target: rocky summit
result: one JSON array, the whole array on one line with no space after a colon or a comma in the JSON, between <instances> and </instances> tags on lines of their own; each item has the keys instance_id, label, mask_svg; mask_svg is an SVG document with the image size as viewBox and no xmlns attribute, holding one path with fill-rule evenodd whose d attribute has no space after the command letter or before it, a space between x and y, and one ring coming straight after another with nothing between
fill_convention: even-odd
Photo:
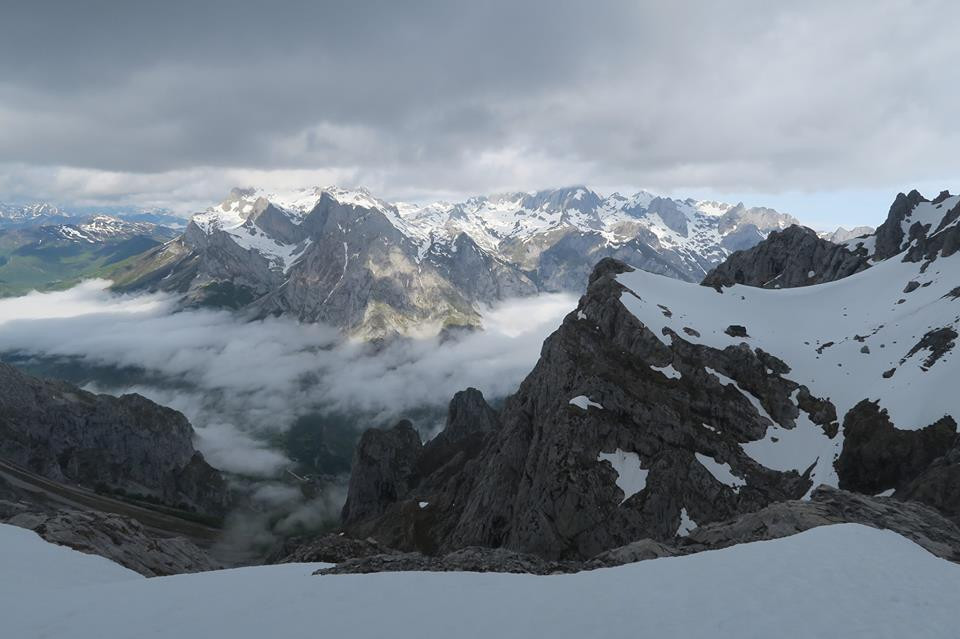
<instances>
[{"instance_id":1,"label":"rocky summit","mask_svg":"<svg viewBox=\"0 0 960 639\"><path fill-rule=\"evenodd\" d=\"M193 447L193 429L182 414L134 394L115 397L90 393L68 383L31 377L6 364L0 363L0 522L33 530L47 541L107 558L148 577L211 570L224 566L210 551L221 535L216 525L233 505L225 480Z\"/></svg>"},{"instance_id":2,"label":"rocky summit","mask_svg":"<svg viewBox=\"0 0 960 639\"><path fill-rule=\"evenodd\" d=\"M194 431L183 414L135 394L118 397L90 393L68 383L29 376L6 364L0 363L0 461L14 465L23 471L52 481L171 508L213 516L224 515L229 505L229 494L221 474L211 467L193 445Z\"/></svg>"},{"instance_id":3,"label":"rocky summit","mask_svg":"<svg viewBox=\"0 0 960 639\"><path fill-rule=\"evenodd\" d=\"M481 307L509 298L542 292L583 291L595 262L611 256L645 270L688 281L698 281L732 251L751 247L771 232L797 222L794 218L767 208L658 197L643 191L627 197L616 194L604 197L584 187L475 197L459 203L435 203L424 206L385 202L366 191L331 187L305 189L289 193L272 193L254 189L236 189L222 203L196 215L180 237L121 264L110 273L118 290L158 290L177 294L183 304L240 309L256 317L274 314L292 315L302 321L328 323L362 338L436 332L448 326L479 326Z\"/></svg>"},{"instance_id":4,"label":"rocky summit","mask_svg":"<svg viewBox=\"0 0 960 639\"><path fill-rule=\"evenodd\" d=\"M610 258L600 261L580 302L544 344L538 364L498 413L473 389L457 395L451 403L446 431L425 445L409 423L365 434L358 445L342 524L347 535L372 538L400 552L440 557L473 548L509 550L515 566L526 554L551 562L583 562L645 539L643 553L657 555L659 547L696 549L729 544L778 526L783 508L808 522L862 521L878 527L901 528L956 561L960 455L953 395L960 273L956 252L960 198L945 193L930 202L915 193L899 196L878 231L836 246L799 227L785 229L717 268L703 287L647 273ZM454 557L450 565L482 565L490 555L474 550ZM357 566L412 566L419 560L411 556L398 560L367 559ZM443 569L432 558L425 569ZM854 491L847 498L830 487Z\"/></svg>"}]
</instances>

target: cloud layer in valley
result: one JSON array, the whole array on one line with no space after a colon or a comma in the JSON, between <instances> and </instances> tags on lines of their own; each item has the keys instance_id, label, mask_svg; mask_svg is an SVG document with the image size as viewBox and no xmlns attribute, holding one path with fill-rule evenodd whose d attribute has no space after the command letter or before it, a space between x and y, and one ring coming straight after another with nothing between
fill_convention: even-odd
<instances>
[{"instance_id":1,"label":"cloud layer in valley","mask_svg":"<svg viewBox=\"0 0 960 639\"><path fill-rule=\"evenodd\" d=\"M0 25L0 198L46 197L76 202L133 202L192 210L219 199L233 185L363 184L389 199L433 199L500 190L586 183L603 190L641 186L662 192L693 195L878 190L888 203L895 191L919 185L932 192L956 179L960 95L951 79L960 48L952 27L960 16L960 5L944 0L774 3L757 0L726 2L379 2L235 1L139 3L102 0L95 2L11 3ZM857 218L856 199L848 198L794 214L834 216L835 222L879 222L872 198L867 219Z\"/></svg>"},{"instance_id":2,"label":"cloud layer in valley","mask_svg":"<svg viewBox=\"0 0 960 639\"><path fill-rule=\"evenodd\" d=\"M572 296L556 294L516 300L490 309L485 316L485 330L451 340L427 339L398 341L377 350L369 344L343 341L332 327L274 318L249 323L226 311L191 310L172 313L173 300L163 295L119 296L107 292L105 281L89 281L69 290L0 300L0 352L81 359L85 365L145 370L146 374L128 384L93 386L96 390L138 392L185 412L198 430L198 444L215 466L249 475L273 475L287 462L281 454L263 444L263 435L287 429L295 418L315 410L366 415L369 425L383 425L414 410L445 407L454 393L470 385L479 388L490 398L510 394L536 362L542 341L577 304Z\"/></svg>"}]
</instances>

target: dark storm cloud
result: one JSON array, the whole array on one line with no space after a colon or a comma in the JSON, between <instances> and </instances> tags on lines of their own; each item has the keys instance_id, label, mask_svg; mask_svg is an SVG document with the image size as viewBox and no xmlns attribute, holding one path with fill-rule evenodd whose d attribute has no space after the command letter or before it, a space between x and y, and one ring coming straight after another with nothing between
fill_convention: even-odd
<instances>
[{"instance_id":1,"label":"dark storm cloud","mask_svg":"<svg viewBox=\"0 0 960 639\"><path fill-rule=\"evenodd\" d=\"M4 8L0 40L0 198L39 192L63 199L129 199L167 205L205 201L241 179L361 182L389 197L418 197L577 182L672 189L767 190L887 186L956 176L956 114L960 105L953 71L960 47L950 28L960 14L954 2L887 2L811 3L511 2L22 2Z\"/></svg>"}]
</instances>

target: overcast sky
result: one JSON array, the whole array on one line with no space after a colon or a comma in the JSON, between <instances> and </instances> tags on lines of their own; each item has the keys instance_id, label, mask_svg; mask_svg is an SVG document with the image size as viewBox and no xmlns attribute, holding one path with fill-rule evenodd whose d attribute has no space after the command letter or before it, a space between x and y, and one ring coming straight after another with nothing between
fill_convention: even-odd
<instances>
[{"instance_id":1,"label":"overcast sky","mask_svg":"<svg viewBox=\"0 0 960 639\"><path fill-rule=\"evenodd\" d=\"M680 196L719 197L775 206L815 225L878 223L896 191L917 187L930 193L958 186L960 93L957 82L960 3L931 1L809 2L452 2L429 2L61 1L6 2L0 20L0 201L42 198L67 203L130 203L189 211L219 200L234 185L281 187L315 184L364 185L386 199L425 200L504 190L586 184L603 192L643 189Z\"/></svg>"}]
</instances>

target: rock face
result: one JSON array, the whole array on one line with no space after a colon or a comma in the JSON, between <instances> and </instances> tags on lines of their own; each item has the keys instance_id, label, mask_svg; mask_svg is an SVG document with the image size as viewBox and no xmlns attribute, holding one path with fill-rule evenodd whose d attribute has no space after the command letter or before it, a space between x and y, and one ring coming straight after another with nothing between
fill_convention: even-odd
<instances>
[{"instance_id":1,"label":"rock face","mask_svg":"<svg viewBox=\"0 0 960 639\"><path fill-rule=\"evenodd\" d=\"M955 562L960 562L960 527L927 506L897 499L862 495L820 485L807 500L793 500L775 503L757 511L743 514L733 519L701 526L668 544L648 539L643 539L599 554L585 561L549 561L534 555L518 553L501 548L469 547L440 556L430 556L415 552L407 553L394 552L356 556L342 561L334 567L320 570L317 574L356 574L390 571L455 571L554 574L616 566L653 559L720 549L739 544L787 537L819 526L854 523L891 530L908 538L937 556Z\"/></svg>"},{"instance_id":2,"label":"rock face","mask_svg":"<svg viewBox=\"0 0 960 639\"><path fill-rule=\"evenodd\" d=\"M393 550L371 539L357 539L338 534L329 534L313 539L289 539L281 550L265 562L269 564L290 563L312 563L316 562L339 563L352 559L369 557L388 554L397 554Z\"/></svg>"},{"instance_id":3,"label":"rock face","mask_svg":"<svg viewBox=\"0 0 960 639\"><path fill-rule=\"evenodd\" d=\"M821 238L811 229L794 225L782 231L774 231L763 241L752 248L734 253L705 277L702 283L707 286L726 287L738 284L768 288L787 288L817 284L842 278L869 267L866 250L854 251Z\"/></svg>"},{"instance_id":4,"label":"rock face","mask_svg":"<svg viewBox=\"0 0 960 639\"><path fill-rule=\"evenodd\" d=\"M589 290L578 309L544 345L540 362L505 408L476 456L448 454L449 464L429 473L437 464L413 463L428 471L403 485L408 492L389 491L398 496L371 522L344 517L347 531L371 535L396 548L437 554L468 546L500 547L553 559L584 559L642 538L673 540L685 515L698 522L714 521L760 508L772 502L800 497L813 485L805 473L772 471L757 464L729 442L761 438L765 430L764 420L743 397L728 391L718 378L704 371L703 363L726 372L762 395L771 414L793 418L797 408L787 399L799 386L765 371L785 369L777 359L744 346L719 351L678 342L671 350L614 300L621 294L615 276L626 267L610 260L599 264ZM743 486L728 486L715 479L712 464L729 465L750 482ZM632 472L646 475L644 486L619 486L618 478ZM568 399L580 395L604 398L602 410ZM413 445L400 447L394 456L402 467L411 465L406 455L417 451ZM684 383L678 385L669 373L672 368L684 372ZM353 471L358 484L366 483L363 464ZM476 405L474 413L489 416L489 410ZM360 493L352 484L348 504ZM456 433L456 411L451 411L451 425Z\"/></svg>"},{"instance_id":5,"label":"rock face","mask_svg":"<svg viewBox=\"0 0 960 639\"><path fill-rule=\"evenodd\" d=\"M874 497L821 486L812 493L810 500L781 502L727 522L720 522L697 528L684 539L680 551L685 553L722 548L742 543L785 537L819 526L841 523L857 523L894 531L908 538L937 556L956 562L960 561L960 528L932 509L921 504L892 498Z\"/></svg>"},{"instance_id":6,"label":"rock face","mask_svg":"<svg viewBox=\"0 0 960 639\"><path fill-rule=\"evenodd\" d=\"M210 515L222 515L228 506L229 498L224 480L193 447L193 429L181 413L154 403L136 394L119 397L92 394L67 383L30 377L8 365L0 363L0 457L50 479L109 493L126 495L172 507Z\"/></svg>"},{"instance_id":7,"label":"rock face","mask_svg":"<svg viewBox=\"0 0 960 639\"><path fill-rule=\"evenodd\" d=\"M900 192L891 206L886 220L875 232L876 240L874 254L877 259L887 259L901 252L907 232L904 228L904 222L911 214L914 208L919 204L928 201L918 192L914 190L906 195Z\"/></svg>"},{"instance_id":8,"label":"rock face","mask_svg":"<svg viewBox=\"0 0 960 639\"><path fill-rule=\"evenodd\" d=\"M452 552L441 557L427 556L417 552L393 554L386 554L347 560L333 567L319 570L315 574L321 575L342 574L361 574L379 572L416 571L439 572L489 572L535 574L542 575L574 572L580 568L577 563L548 561L534 555L519 553L500 548L469 547Z\"/></svg>"},{"instance_id":9,"label":"rock face","mask_svg":"<svg viewBox=\"0 0 960 639\"><path fill-rule=\"evenodd\" d=\"M135 520L122 516L92 511L60 510L52 513L29 512L12 516L6 523L35 531L47 541L72 548L79 551L104 557L148 577L216 570L225 567L192 542L181 537L161 537L147 530Z\"/></svg>"},{"instance_id":10,"label":"rock face","mask_svg":"<svg viewBox=\"0 0 960 639\"><path fill-rule=\"evenodd\" d=\"M902 430L895 427L886 412L880 409L876 403L864 399L845 415L843 426L844 443L842 452L836 463L840 479L840 488L871 494L905 487L927 469L936 460L944 456L955 444L957 437L957 425L952 417L946 416L927 427L915 430Z\"/></svg>"},{"instance_id":11,"label":"rock face","mask_svg":"<svg viewBox=\"0 0 960 639\"><path fill-rule=\"evenodd\" d=\"M960 197L944 191L930 202L915 190L907 194L900 193L891 206L886 220L871 236L849 240L846 245L867 250L874 261L889 259L902 255L902 262L925 263L921 272L925 272L930 263L940 257L950 257L960 248Z\"/></svg>"},{"instance_id":12,"label":"rock face","mask_svg":"<svg viewBox=\"0 0 960 639\"><path fill-rule=\"evenodd\" d=\"M478 326L480 306L543 291L582 291L595 262L612 256L649 271L695 282L733 250L752 246L773 229L781 229L796 220L772 210L657 197L641 192L629 198L617 194L604 198L584 187L478 197L456 204L437 203L425 206L386 203L363 190L305 189L291 194L271 194L250 189L235 189L221 204L195 216L182 236L116 268L111 276L119 290L160 290L180 294L183 304L241 309L256 316L285 313L303 321L328 323L361 337L375 338L460 326Z\"/></svg>"},{"instance_id":13,"label":"rock face","mask_svg":"<svg viewBox=\"0 0 960 639\"><path fill-rule=\"evenodd\" d=\"M414 469L422 447L420 436L409 421L405 420L388 430L371 429L364 432L357 446L352 465L353 470L348 489L348 496L342 510L341 518L345 526L381 515L388 505L406 496L415 482Z\"/></svg>"}]
</instances>

